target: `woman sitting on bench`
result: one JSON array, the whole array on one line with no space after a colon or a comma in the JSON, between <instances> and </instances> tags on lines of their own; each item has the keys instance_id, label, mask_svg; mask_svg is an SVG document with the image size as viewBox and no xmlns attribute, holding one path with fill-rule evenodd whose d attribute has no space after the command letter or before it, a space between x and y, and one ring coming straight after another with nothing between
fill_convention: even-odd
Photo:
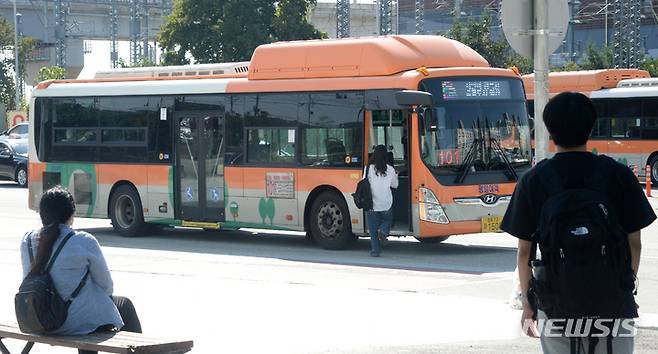
<instances>
[{"instance_id":1,"label":"woman sitting on bench","mask_svg":"<svg viewBox=\"0 0 658 354\"><path fill-rule=\"evenodd\" d=\"M74 220L75 204L73 197L68 191L60 187L54 187L43 194L39 206L39 212L43 226L39 231L28 232L22 240L20 252L24 279L30 271L39 272L45 268L53 251L69 233L75 232L64 246L50 269L50 274L56 289L66 302L80 284L82 288L69 306L67 319L60 328L51 333L59 335L82 335L95 332L120 330L141 333L141 325L133 305L130 300L124 297L112 296L113 288L112 278L99 244L95 237L86 232L73 230L72 225ZM80 350L79 353L89 354L94 352Z\"/></svg>"}]
</instances>

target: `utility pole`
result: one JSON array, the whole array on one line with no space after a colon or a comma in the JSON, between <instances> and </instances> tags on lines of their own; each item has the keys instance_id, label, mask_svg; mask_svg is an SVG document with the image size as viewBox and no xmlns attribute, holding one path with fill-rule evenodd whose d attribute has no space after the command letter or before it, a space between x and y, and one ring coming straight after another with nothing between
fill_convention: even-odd
<instances>
[{"instance_id":1,"label":"utility pole","mask_svg":"<svg viewBox=\"0 0 658 354\"><path fill-rule=\"evenodd\" d=\"M569 8L566 0L504 0L501 4L501 13L504 33L511 47L521 55L532 58L534 63L534 95L535 149L535 161L539 162L547 157L549 139L545 125L541 117L549 96L548 84L549 66L549 55L560 47L568 29L569 21Z\"/></svg>"},{"instance_id":2,"label":"utility pole","mask_svg":"<svg viewBox=\"0 0 658 354\"><path fill-rule=\"evenodd\" d=\"M337 21L336 34L337 38L345 38L350 37L350 0L337 0L336 7L336 15Z\"/></svg>"},{"instance_id":3,"label":"utility pole","mask_svg":"<svg viewBox=\"0 0 658 354\"><path fill-rule=\"evenodd\" d=\"M112 68L118 68L118 14L117 9L116 0L111 0L110 19L110 59Z\"/></svg>"},{"instance_id":4,"label":"utility pole","mask_svg":"<svg viewBox=\"0 0 658 354\"><path fill-rule=\"evenodd\" d=\"M569 60L573 62L577 61L576 60L575 39L575 25L576 7L580 2L577 0L570 0L569 3L570 13L569 28L568 33L569 31Z\"/></svg>"},{"instance_id":5,"label":"utility pole","mask_svg":"<svg viewBox=\"0 0 658 354\"><path fill-rule=\"evenodd\" d=\"M455 0L454 7L454 14L455 22L459 22L461 20L461 16L462 10L461 12L462 6L462 1L464 0Z\"/></svg>"},{"instance_id":6,"label":"utility pole","mask_svg":"<svg viewBox=\"0 0 658 354\"><path fill-rule=\"evenodd\" d=\"M423 0L416 0L415 3L415 13L416 29L415 33L418 34L424 34L424 19L425 1Z\"/></svg>"},{"instance_id":7,"label":"utility pole","mask_svg":"<svg viewBox=\"0 0 658 354\"><path fill-rule=\"evenodd\" d=\"M63 0L55 0L55 41L56 61L56 65L65 69L66 65L66 22L67 6L63 4Z\"/></svg>"},{"instance_id":8,"label":"utility pole","mask_svg":"<svg viewBox=\"0 0 658 354\"><path fill-rule=\"evenodd\" d=\"M388 35L393 34L393 0L378 0L378 35Z\"/></svg>"},{"instance_id":9,"label":"utility pole","mask_svg":"<svg viewBox=\"0 0 658 354\"><path fill-rule=\"evenodd\" d=\"M149 15L148 0L143 0L144 2L143 7L143 16L144 22L143 29L144 29L142 33L143 35L143 56L146 60L155 62L155 59L151 60L150 55L148 37L148 23Z\"/></svg>"},{"instance_id":10,"label":"utility pole","mask_svg":"<svg viewBox=\"0 0 658 354\"><path fill-rule=\"evenodd\" d=\"M640 28L641 22L641 0L615 0L614 5L614 29L613 40L614 62L615 67L620 68L634 68L639 65L641 44Z\"/></svg>"},{"instance_id":11,"label":"utility pole","mask_svg":"<svg viewBox=\"0 0 658 354\"><path fill-rule=\"evenodd\" d=\"M605 42L605 47L608 47L608 12L609 0L606 0L605 5L605 25L604 27L605 37L604 44Z\"/></svg>"},{"instance_id":12,"label":"utility pole","mask_svg":"<svg viewBox=\"0 0 658 354\"><path fill-rule=\"evenodd\" d=\"M548 47L549 33L547 0L534 0L534 10L536 25L535 42L533 50L534 72L534 83L535 87L534 92L535 132L535 153L536 163L547 157L548 147L548 134L541 115L549 99L548 87L549 61L548 63L549 53Z\"/></svg>"},{"instance_id":13,"label":"utility pole","mask_svg":"<svg viewBox=\"0 0 658 354\"><path fill-rule=\"evenodd\" d=\"M142 28L141 24L142 14L142 8L140 0L130 0L130 5L129 11L130 31L129 35L130 39L130 64L136 65L143 54L142 49Z\"/></svg>"},{"instance_id":14,"label":"utility pole","mask_svg":"<svg viewBox=\"0 0 658 354\"><path fill-rule=\"evenodd\" d=\"M14 27L14 48L15 70L14 69L15 77L15 111L20 109L21 90L19 89L19 85L21 85L20 75L19 60L19 49L18 32L19 34L18 21L19 13L17 13L16 0L13 0Z\"/></svg>"}]
</instances>

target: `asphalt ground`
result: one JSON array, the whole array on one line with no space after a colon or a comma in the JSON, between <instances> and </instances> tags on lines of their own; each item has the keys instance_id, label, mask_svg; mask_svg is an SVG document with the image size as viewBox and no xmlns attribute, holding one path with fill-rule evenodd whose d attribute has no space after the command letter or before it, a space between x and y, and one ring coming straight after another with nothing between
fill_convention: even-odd
<instances>
[{"instance_id":1,"label":"asphalt ground","mask_svg":"<svg viewBox=\"0 0 658 354\"><path fill-rule=\"evenodd\" d=\"M113 233L108 220L76 219L75 227L90 231L98 238L113 275L116 294L129 296L135 303L146 334L155 336L195 340L195 353L540 353L539 341L521 336L518 322L520 311L511 309L507 301L511 293L515 258L515 240L507 234L458 235L441 244L426 246L409 237L391 240L379 258L368 257L369 240L361 239L352 250L340 251L322 250L306 241L301 234L268 232L257 230L212 233L180 228L138 238L122 238ZM14 323L13 297L20 281L18 242L27 229L39 226L38 215L26 208L27 191L0 181L0 323ZM636 353L657 353L658 324L658 222L643 231L643 256L641 261L639 302L641 315L636 347ZM69 353L73 350L36 345L32 353ZM20 342L7 341L11 351L20 351ZM658 210L658 198L650 201Z\"/></svg>"}]
</instances>

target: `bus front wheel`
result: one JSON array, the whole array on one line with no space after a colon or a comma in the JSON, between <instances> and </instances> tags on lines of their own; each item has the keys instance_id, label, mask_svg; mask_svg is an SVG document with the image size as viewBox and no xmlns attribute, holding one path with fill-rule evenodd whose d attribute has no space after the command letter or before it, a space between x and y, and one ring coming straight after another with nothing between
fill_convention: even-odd
<instances>
[{"instance_id":1,"label":"bus front wheel","mask_svg":"<svg viewBox=\"0 0 658 354\"><path fill-rule=\"evenodd\" d=\"M333 192L324 192L317 197L313 202L310 212L310 229L313 240L320 246L326 249L336 250L348 248L354 242L355 238L352 234L351 227L351 222L347 206L342 197Z\"/></svg>"},{"instance_id":2,"label":"bus front wheel","mask_svg":"<svg viewBox=\"0 0 658 354\"><path fill-rule=\"evenodd\" d=\"M141 201L138 192L131 186L123 185L118 187L111 197L109 210L113 228L119 235L126 237L134 237L145 231L146 227L144 220Z\"/></svg>"},{"instance_id":3,"label":"bus front wheel","mask_svg":"<svg viewBox=\"0 0 658 354\"><path fill-rule=\"evenodd\" d=\"M649 164L650 165L651 173L651 182L654 187L658 186L658 155L657 155L652 158L652 159Z\"/></svg>"},{"instance_id":4,"label":"bus front wheel","mask_svg":"<svg viewBox=\"0 0 658 354\"><path fill-rule=\"evenodd\" d=\"M423 244L436 244L441 243L447 240L450 236L445 236L441 237L434 237L428 238L414 237Z\"/></svg>"}]
</instances>

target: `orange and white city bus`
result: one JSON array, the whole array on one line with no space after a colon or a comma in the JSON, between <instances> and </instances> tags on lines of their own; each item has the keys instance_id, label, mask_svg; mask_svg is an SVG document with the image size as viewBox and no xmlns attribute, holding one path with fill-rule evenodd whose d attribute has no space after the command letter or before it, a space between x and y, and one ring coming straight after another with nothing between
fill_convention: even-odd
<instances>
[{"instance_id":1,"label":"orange and white city bus","mask_svg":"<svg viewBox=\"0 0 658 354\"><path fill-rule=\"evenodd\" d=\"M157 77L129 77L125 74L88 80L62 80L39 83L31 101L29 168L29 204L34 210L43 191L59 183L70 190L76 199L78 217L110 218L117 233L127 236L140 235L146 226L165 225L212 229L261 228L307 231L320 246L332 249L346 248L358 235L367 235L364 212L356 208L351 197L373 146L381 143L389 147L391 162L400 174L400 187L394 191L394 223L392 235L412 235L423 241L440 241L451 235L497 230L519 175L530 167L531 151L525 98L521 78L509 70L491 68L481 56L461 43L438 36L391 36L387 37L274 43L257 47L245 74L240 69L224 75L201 75L194 67L175 76L160 72Z\"/></svg>"},{"instance_id":2,"label":"orange and white city bus","mask_svg":"<svg viewBox=\"0 0 658 354\"><path fill-rule=\"evenodd\" d=\"M644 181L645 173L645 166L650 165L652 185L658 185L658 78L649 78L649 72L635 69L608 69L600 70L549 73L549 92L551 96L564 91L580 92L589 96L596 107L598 119L588 143L588 149L596 153L605 154L630 167L637 169L639 177ZM533 75L525 75L523 79L528 97L529 110L532 114L534 91ZM549 151L555 151L554 144L549 144Z\"/></svg>"}]
</instances>

